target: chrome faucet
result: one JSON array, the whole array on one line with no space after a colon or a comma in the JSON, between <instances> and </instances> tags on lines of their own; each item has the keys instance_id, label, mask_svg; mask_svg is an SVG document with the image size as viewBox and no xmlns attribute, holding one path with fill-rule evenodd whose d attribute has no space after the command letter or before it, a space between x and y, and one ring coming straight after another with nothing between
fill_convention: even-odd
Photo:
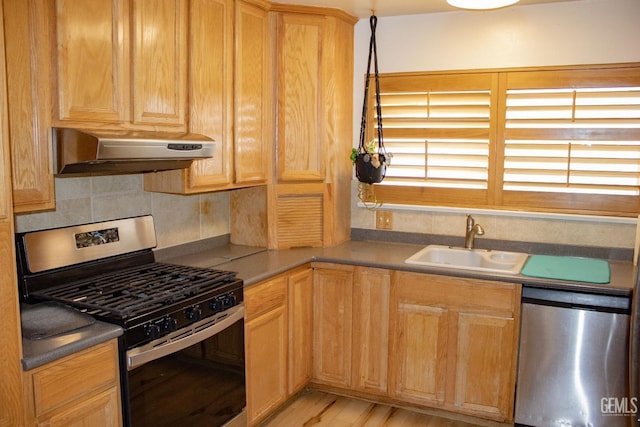
<instances>
[{"instance_id":1,"label":"chrome faucet","mask_svg":"<svg viewBox=\"0 0 640 427\"><path fill-rule=\"evenodd\" d=\"M473 249L474 245L474 239L475 235L482 236L485 232L482 226L478 224L475 224L474 218L469 214L467 214L466 219L466 229L465 244L465 248L469 249Z\"/></svg>"}]
</instances>

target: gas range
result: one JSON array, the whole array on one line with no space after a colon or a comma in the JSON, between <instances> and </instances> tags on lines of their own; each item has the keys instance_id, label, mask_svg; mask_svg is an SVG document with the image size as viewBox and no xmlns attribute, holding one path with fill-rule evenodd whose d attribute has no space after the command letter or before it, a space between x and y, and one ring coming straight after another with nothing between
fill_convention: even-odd
<instances>
[{"instance_id":1,"label":"gas range","mask_svg":"<svg viewBox=\"0 0 640 427\"><path fill-rule=\"evenodd\" d=\"M17 234L19 281L23 298L27 302L56 301L78 309L100 320L123 326L125 347L129 349L157 339L212 316L216 316L243 302L242 282L234 272L156 262L152 250L156 243L152 216L145 216L105 222Z\"/></svg>"},{"instance_id":2,"label":"gas range","mask_svg":"<svg viewBox=\"0 0 640 427\"><path fill-rule=\"evenodd\" d=\"M56 301L77 309L99 320L120 325L125 332L118 340L123 425L130 427L153 425L184 425L208 427L246 425L245 408L246 404L245 383L243 282L234 272L156 262L152 249L157 245L152 216L138 217L16 234L16 247L20 291L24 302ZM179 406L174 404L176 397L181 398ZM198 382L198 387L183 387ZM177 397L174 390L181 390Z\"/></svg>"}]
</instances>

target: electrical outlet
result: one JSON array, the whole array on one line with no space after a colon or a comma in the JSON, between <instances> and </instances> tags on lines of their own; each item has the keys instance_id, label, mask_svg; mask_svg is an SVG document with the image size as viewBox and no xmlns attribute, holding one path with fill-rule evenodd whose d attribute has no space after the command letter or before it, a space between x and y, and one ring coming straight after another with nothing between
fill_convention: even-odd
<instances>
[{"instance_id":1,"label":"electrical outlet","mask_svg":"<svg viewBox=\"0 0 640 427\"><path fill-rule=\"evenodd\" d=\"M393 226L393 221L392 212L381 210L377 210L376 213L376 229L385 229L390 230Z\"/></svg>"}]
</instances>

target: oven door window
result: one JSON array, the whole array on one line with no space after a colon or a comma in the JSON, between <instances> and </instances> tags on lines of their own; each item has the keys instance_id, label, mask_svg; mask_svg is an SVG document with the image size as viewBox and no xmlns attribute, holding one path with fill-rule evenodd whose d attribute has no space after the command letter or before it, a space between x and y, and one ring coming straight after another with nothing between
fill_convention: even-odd
<instances>
[{"instance_id":1,"label":"oven door window","mask_svg":"<svg viewBox=\"0 0 640 427\"><path fill-rule=\"evenodd\" d=\"M241 412L246 406L245 390L244 339L243 323L241 319L232 326L209 338L183 350L147 363L129 372L128 376L131 423L133 427L156 426L221 426Z\"/></svg>"}]
</instances>

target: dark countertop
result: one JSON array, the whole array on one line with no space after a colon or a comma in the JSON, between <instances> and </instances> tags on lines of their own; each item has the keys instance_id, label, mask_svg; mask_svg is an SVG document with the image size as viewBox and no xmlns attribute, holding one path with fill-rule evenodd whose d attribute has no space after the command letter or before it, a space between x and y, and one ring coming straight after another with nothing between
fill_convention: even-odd
<instances>
[{"instance_id":1,"label":"dark countertop","mask_svg":"<svg viewBox=\"0 0 640 427\"><path fill-rule=\"evenodd\" d=\"M526 284L530 286L552 288L605 294L629 296L633 288L636 270L631 262L609 261L611 269L611 280L609 284L594 284L528 277L520 275L492 274L445 268L429 268L406 264L404 260L425 246L415 244L361 241L349 241L336 246L327 248L305 248L282 250L268 250L261 248L227 244L208 247L199 242L196 250L179 248L162 249L155 252L157 261L234 271L238 273L238 277L244 280L245 286L250 286L296 267L312 262L323 262L446 275ZM94 324L66 333L43 339L33 339L23 338L23 369L29 370L41 365L122 335L122 329L115 325L96 321Z\"/></svg>"},{"instance_id":2,"label":"dark countertop","mask_svg":"<svg viewBox=\"0 0 640 427\"><path fill-rule=\"evenodd\" d=\"M61 326L68 319L71 330L65 333L63 328L57 333L48 337L39 339L31 339L24 336L22 340L23 353L22 364L25 371L32 369L117 337L123 334L123 329L116 325L97 321L78 327L72 318L76 311L67 307L59 306L50 308L48 315L59 320ZM26 331L32 328L37 323L38 319L29 317L30 312L38 310L47 303L29 305L24 303L21 308L23 335L27 335Z\"/></svg>"},{"instance_id":3,"label":"dark countertop","mask_svg":"<svg viewBox=\"0 0 640 427\"><path fill-rule=\"evenodd\" d=\"M445 268L434 268L405 264L404 260L424 247L420 245L400 243L361 241L349 241L336 246L327 248L307 248L280 250L267 250L256 248L252 251L235 245L227 245L229 253L244 254L240 256L224 258L220 256L226 250L221 247L203 250L179 257L170 257L163 260L169 262L234 271L238 272L238 276L244 280L246 287L295 267L311 262L324 262L436 274L520 283L530 286L629 296L633 288L636 270L631 262L617 261L609 261L611 273L611 280L609 284L597 284L530 277L519 275L485 273Z\"/></svg>"}]
</instances>

